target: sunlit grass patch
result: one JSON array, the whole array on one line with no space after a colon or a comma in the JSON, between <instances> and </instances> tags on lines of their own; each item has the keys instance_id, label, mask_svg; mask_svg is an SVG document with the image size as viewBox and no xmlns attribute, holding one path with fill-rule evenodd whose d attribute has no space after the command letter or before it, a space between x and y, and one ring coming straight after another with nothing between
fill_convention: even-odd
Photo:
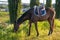
<instances>
[{"instance_id":1,"label":"sunlit grass patch","mask_svg":"<svg viewBox=\"0 0 60 40\"><path fill-rule=\"evenodd\" d=\"M55 22L55 26L60 28L60 20L56 19Z\"/></svg>"},{"instance_id":2,"label":"sunlit grass patch","mask_svg":"<svg viewBox=\"0 0 60 40\"><path fill-rule=\"evenodd\" d=\"M1 23L9 21L9 13L7 12L0 12L0 23Z\"/></svg>"},{"instance_id":3,"label":"sunlit grass patch","mask_svg":"<svg viewBox=\"0 0 60 40\"><path fill-rule=\"evenodd\" d=\"M38 24L39 36L37 38L36 33L36 32L34 24L32 24L31 31L31 35L30 36L26 36L28 35L28 31L29 27L28 28L28 24L27 22L25 26L24 24L26 23L21 24L17 33L12 32L13 28L13 25L9 24L6 28L7 29L4 29L4 31L0 31L0 32L4 33L0 35L1 40L5 40L3 39L8 40L60 40L59 36L60 38L59 32L60 34L60 32L57 31L60 31L55 29L52 35L48 36L49 26L48 22L39 22ZM46 25L46 29L45 27ZM4 28L1 29L2 30ZM58 27L57 26L57 28L58 28Z\"/></svg>"},{"instance_id":4,"label":"sunlit grass patch","mask_svg":"<svg viewBox=\"0 0 60 40\"><path fill-rule=\"evenodd\" d=\"M37 35L35 28L35 26L36 25L32 24L31 31L31 35L30 36L26 36L28 35L29 27L29 21L26 21L24 22L20 25L18 30L17 33L14 33L13 30L14 26L13 28L14 25L9 23L9 16L7 12L3 13L5 12L0 12L1 13L0 16L0 23L1 21L0 26L0 40L60 40L60 20L56 19L55 19L54 23L55 21L54 25L55 24L54 30L52 34L53 35L48 36L48 34L50 26L48 22L47 21L39 22L38 21L38 26L39 36L37 38L36 34Z\"/></svg>"}]
</instances>

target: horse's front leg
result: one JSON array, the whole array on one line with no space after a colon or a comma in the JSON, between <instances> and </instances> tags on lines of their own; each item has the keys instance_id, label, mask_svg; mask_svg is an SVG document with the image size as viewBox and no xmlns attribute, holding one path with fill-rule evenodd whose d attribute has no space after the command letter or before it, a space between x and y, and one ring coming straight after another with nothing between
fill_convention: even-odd
<instances>
[{"instance_id":1,"label":"horse's front leg","mask_svg":"<svg viewBox=\"0 0 60 40\"><path fill-rule=\"evenodd\" d=\"M38 37L39 35L39 34L37 26L37 22L35 22L35 27L37 34Z\"/></svg>"},{"instance_id":2,"label":"horse's front leg","mask_svg":"<svg viewBox=\"0 0 60 40\"><path fill-rule=\"evenodd\" d=\"M30 36L30 32L31 26L31 21L29 21L29 31L28 36Z\"/></svg>"},{"instance_id":3,"label":"horse's front leg","mask_svg":"<svg viewBox=\"0 0 60 40\"><path fill-rule=\"evenodd\" d=\"M50 29L48 35L52 34L54 26L54 20L50 20L49 22L50 26Z\"/></svg>"}]
</instances>

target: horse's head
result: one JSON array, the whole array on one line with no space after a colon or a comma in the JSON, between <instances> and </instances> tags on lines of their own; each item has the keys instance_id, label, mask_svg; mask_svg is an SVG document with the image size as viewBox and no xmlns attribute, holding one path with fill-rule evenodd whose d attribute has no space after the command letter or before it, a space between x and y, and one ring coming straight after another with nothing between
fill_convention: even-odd
<instances>
[{"instance_id":1,"label":"horse's head","mask_svg":"<svg viewBox=\"0 0 60 40\"><path fill-rule=\"evenodd\" d=\"M14 32L18 32L17 31L19 27L19 24L15 21L14 26L14 30L13 28Z\"/></svg>"},{"instance_id":2,"label":"horse's head","mask_svg":"<svg viewBox=\"0 0 60 40\"><path fill-rule=\"evenodd\" d=\"M13 28L14 32L17 32L20 24L22 24L24 21L29 20L30 20L30 16L31 16L30 12L33 10L30 9L27 11L20 17L14 22L14 30Z\"/></svg>"}]
</instances>

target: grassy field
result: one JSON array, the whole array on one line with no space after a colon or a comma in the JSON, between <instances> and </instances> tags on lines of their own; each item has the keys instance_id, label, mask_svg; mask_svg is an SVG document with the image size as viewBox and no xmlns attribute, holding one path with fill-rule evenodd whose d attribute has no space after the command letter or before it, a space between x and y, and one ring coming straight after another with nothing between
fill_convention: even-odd
<instances>
[{"instance_id":1,"label":"grassy field","mask_svg":"<svg viewBox=\"0 0 60 40\"><path fill-rule=\"evenodd\" d=\"M32 24L31 31L31 35L29 36L27 36L29 28L28 21L26 21L22 24L21 24L19 29L17 33L12 32L13 30L13 24L10 24L9 20L9 16L8 12L0 12L0 40L60 40L60 21L57 19L55 19L55 25L54 30L52 35L48 36L49 29L49 25L47 21L39 22L38 21L38 26L39 36L37 38L36 33L36 31L34 25L35 24Z\"/></svg>"}]
</instances>

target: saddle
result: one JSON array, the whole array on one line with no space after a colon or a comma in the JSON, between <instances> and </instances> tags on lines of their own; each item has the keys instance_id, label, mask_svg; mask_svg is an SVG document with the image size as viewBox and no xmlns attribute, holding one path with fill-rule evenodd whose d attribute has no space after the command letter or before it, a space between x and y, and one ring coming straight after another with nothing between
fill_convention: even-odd
<instances>
[{"instance_id":1,"label":"saddle","mask_svg":"<svg viewBox=\"0 0 60 40\"><path fill-rule=\"evenodd\" d=\"M34 6L34 14L37 16L41 16L39 15L43 16L46 15L46 10L41 8L42 7L36 6Z\"/></svg>"}]
</instances>

